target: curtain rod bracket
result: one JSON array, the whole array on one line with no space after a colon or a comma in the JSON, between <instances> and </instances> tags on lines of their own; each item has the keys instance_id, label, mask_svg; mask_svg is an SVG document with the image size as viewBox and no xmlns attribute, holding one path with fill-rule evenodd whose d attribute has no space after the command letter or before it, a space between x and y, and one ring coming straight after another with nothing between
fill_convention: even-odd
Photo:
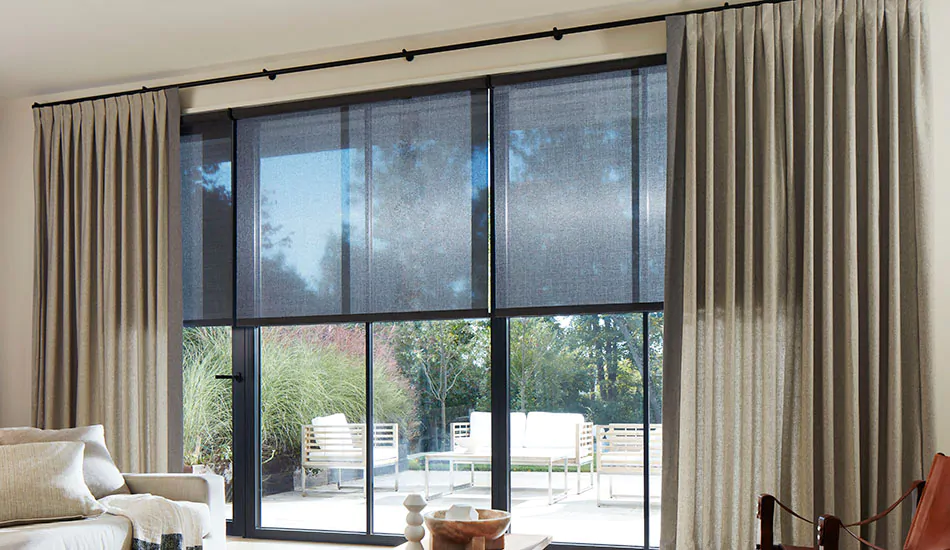
<instances>
[{"instance_id":1,"label":"curtain rod bracket","mask_svg":"<svg viewBox=\"0 0 950 550\"><path fill-rule=\"evenodd\" d=\"M554 39L558 41L562 39L564 35L563 31L559 30L557 27L553 27L552 31L552 35Z\"/></svg>"},{"instance_id":2,"label":"curtain rod bracket","mask_svg":"<svg viewBox=\"0 0 950 550\"><path fill-rule=\"evenodd\" d=\"M262 71L262 73L266 74L269 80L273 81L276 80L277 76L276 72L267 71L269 70L265 68Z\"/></svg>"},{"instance_id":3,"label":"curtain rod bracket","mask_svg":"<svg viewBox=\"0 0 950 550\"><path fill-rule=\"evenodd\" d=\"M410 52L405 49L402 49L402 52L407 62L411 62L414 60L415 56Z\"/></svg>"}]
</instances>

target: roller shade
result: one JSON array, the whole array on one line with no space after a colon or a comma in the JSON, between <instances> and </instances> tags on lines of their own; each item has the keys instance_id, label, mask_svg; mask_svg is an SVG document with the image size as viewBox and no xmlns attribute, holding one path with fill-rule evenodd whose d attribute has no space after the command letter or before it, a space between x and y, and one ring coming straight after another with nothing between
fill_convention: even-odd
<instances>
[{"instance_id":1,"label":"roller shade","mask_svg":"<svg viewBox=\"0 0 950 550\"><path fill-rule=\"evenodd\" d=\"M230 121L224 121L182 125L180 146L181 182L183 321L190 325L231 325L233 318L233 231L231 157L232 145Z\"/></svg>"},{"instance_id":2,"label":"roller shade","mask_svg":"<svg viewBox=\"0 0 950 550\"><path fill-rule=\"evenodd\" d=\"M662 301L665 254L666 150L666 67L654 67L496 86L493 91L493 131L495 183L496 262L493 282L497 309L646 303Z\"/></svg>"},{"instance_id":3,"label":"roller shade","mask_svg":"<svg viewBox=\"0 0 950 550\"><path fill-rule=\"evenodd\" d=\"M487 148L488 113L487 90L476 90L318 109L301 112L237 120L237 193L238 199L237 314L239 322L260 324L349 315L449 311L487 310L488 153Z\"/></svg>"}]
</instances>

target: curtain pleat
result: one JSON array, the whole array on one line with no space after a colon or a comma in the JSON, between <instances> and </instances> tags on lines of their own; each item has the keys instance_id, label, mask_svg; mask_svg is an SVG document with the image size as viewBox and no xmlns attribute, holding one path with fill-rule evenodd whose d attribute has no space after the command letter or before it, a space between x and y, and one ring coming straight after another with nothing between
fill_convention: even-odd
<instances>
[{"instance_id":1,"label":"curtain pleat","mask_svg":"<svg viewBox=\"0 0 950 550\"><path fill-rule=\"evenodd\" d=\"M34 425L48 429L103 423L112 455L123 471L165 471L175 464L175 434L180 411L169 409L170 381L180 374L181 316L180 277L171 271L180 267L180 244L173 239L178 213L178 104L176 91L158 91L35 109L36 240L34 310Z\"/></svg>"},{"instance_id":2,"label":"curtain pleat","mask_svg":"<svg viewBox=\"0 0 950 550\"><path fill-rule=\"evenodd\" d=\"M672 428L679 437L665 438L661 545L665 548L752 548L755 543L755 504L758 493L770 492L809 517L828 512L851 522L878 512L902 494L911 480L922 477L932 452L928 386L930 345L926 306L926 192L930 183L926 35L923 0L801 0L668 18L669 136L668 246L664 402L665 430ZM900 547L911 514L909 508L863 533L886 547ZM778 526L785 542L810 543L814 528L783 515Z\"/></svg>"}]
</instances>

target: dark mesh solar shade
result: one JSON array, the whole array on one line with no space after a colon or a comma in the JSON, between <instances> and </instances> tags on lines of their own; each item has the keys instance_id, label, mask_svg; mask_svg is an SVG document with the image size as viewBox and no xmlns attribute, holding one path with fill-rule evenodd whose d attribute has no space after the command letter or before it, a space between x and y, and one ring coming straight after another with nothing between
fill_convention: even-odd
<instances>
[{"instance_id":1,"label":"dark mesh solar shade","mask_svg":"<svg viewBox=\"0 0 950 550\"><path fill-rule=\"evenodd\" d=\"M189 324L213 324L230 325L233 317L233 286L232 282L233 230L231 183L231 152L230 123L220 126L210 127L189 133L185 127L181 139L181 172L182 178L181 195L183 290L183 320Z\"/></svg>"},{"instance_id":2,"label":"dark mesh solar shade","mask_svg":"<svg viewBox=\"0 0 950 550\"><path fill-rule=\"evenodd\" d=\"M495 290L498 309L552 306L579 306L663 301L666 134L665 67L616 72L495 87L494 94L494 132L496 244Z\"/></svg>"},{"instance_id":3,"label":"dark mesh solar shade","mask_svg":"<svg viewBox=\"0 0 950 550\"><path fill-rule=\"evenodd\" d=\"M487 190L487 109L484 96L465 92L242 120L238 122L238 317L244 320L405 312L486 309L487 201L478 200ZM473 114L484 130L473 132Z\"/></svg>"}]
</instances>

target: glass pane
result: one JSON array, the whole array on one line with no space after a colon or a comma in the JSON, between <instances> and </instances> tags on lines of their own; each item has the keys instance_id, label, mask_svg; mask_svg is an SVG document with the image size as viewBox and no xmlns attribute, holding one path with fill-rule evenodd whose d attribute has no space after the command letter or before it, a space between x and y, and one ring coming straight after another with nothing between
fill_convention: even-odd
<instances>
[{"instance_id":1,"label":"glass pane","mask_svg":"<svg viewBox=\"0 0 950 550\"><path fill-rule=\"evenodd\" d=\"M238 123L239 164L238 187L242 200L239 212L239 315L242 319L418 311L461 310L487 308L487 94L465 92L243 120ZM479 120L481 130L473 133L473 116Z\"/></svg>"},{"instance_id":2,"label":"glass pane","mask_svg":"<svg viewBox=\"0 0 950 550\"><path fill-rule=\"evenodd\" d=\"M365 532L366 523L363 461L365 426L365 325L324 325L318 326L267 327L261 329L261 368L260 409L262 461L261 468L262 477L261 526L291 529Z\"/></svg>"},{"instance_id":3,"label":"glass pane","mask_svg":"<svg viewBox=\"0 0 950 550\"><path fill-rule=\"evenodd\" d=\"M588 544L644 545L643 397L643 314L620 314L518 318L510 323L511 491L513 517L511 529L516 533L550 533L557 542Z\"/></svg>"},{"instance_id":4,"label":"glass pane","mask_svg":"<svg viewBox=\"0 0 950 550\"><path fill-rule=\"evenodd\" d=\"M339 109L238 122L238 194L240 198L238 216L238 317L243 318L338 314L342 312L342 283L344 232L348 225L352 209L344 202L345 190L363 179L362 153L350 146L343 131L344 115ZM361 147L362 139L353 135L357 147Z\"/></svg>"},{"instance_id":5,"label":"glass pane","mask_svg":"<svg viewBox=\"0 0 950 550\"><path fill-rule=\"evenodd\" d=\"M495 170L497 231L496 299L499 308L611 304L661 301L663 294L666 133L665 67L616 72L496 87L494 93Z\"/></svg>"},{"instance_id":6,"label":"glass pane","mask_svg":"<svg viewBox=\"0 0 950 550\"><path fill-rule=\"evenodd\" d=\"M491 472L490 359L490 328L487 320L452 320L374 324L374 415L377 426L374 531L381 533L403 533L406 512L401 503L409 493L427 494L430 509L444 509L456 503L464 503L490 509ZM394 474L398 463L398 487Z\"/></svg>"},{"instance_id":7,"label":"glass pane","mask_svg":"<svg viewBox=\"0 0 950 550\"><path fill-rule=\"evenodd\" d=\"M661 311L649 315L649 343L650 401L650 442L650 545L658 548L660 539L662 474L663 466L663 363L664 327L664 315Z\"/></svg>"},{"instance_id":8,"label":"glass pane","mask_svg":"<svg viewBox=\"0 0 950 550\"><path fill-rule=\"evenodd\" d=\"M232 373L232 333L230 327L204 327L183 329L183 361L182 366L184 463L187 470L198 473L205 472L215 473L224 477L226 488L226 518L232 519L233 448L232 443L232 382L225 380L216 380L215 375L228 375Z\"/></svg>"},{"instance_id":9,"label":"glass pane","mask_svg":"<svg viewBox=\"0 0 950 550\"><path fill-rule=\"evenodd\" d=\"M230 324L233 315L232 306L233 295L232 284L233 228L231 185L231 148L230 125L226 124L222 127L214 127L195 133L181 135L181 198L183 283L183 315L185 322L192 322Z\"/></svg>"}]
</instances>

